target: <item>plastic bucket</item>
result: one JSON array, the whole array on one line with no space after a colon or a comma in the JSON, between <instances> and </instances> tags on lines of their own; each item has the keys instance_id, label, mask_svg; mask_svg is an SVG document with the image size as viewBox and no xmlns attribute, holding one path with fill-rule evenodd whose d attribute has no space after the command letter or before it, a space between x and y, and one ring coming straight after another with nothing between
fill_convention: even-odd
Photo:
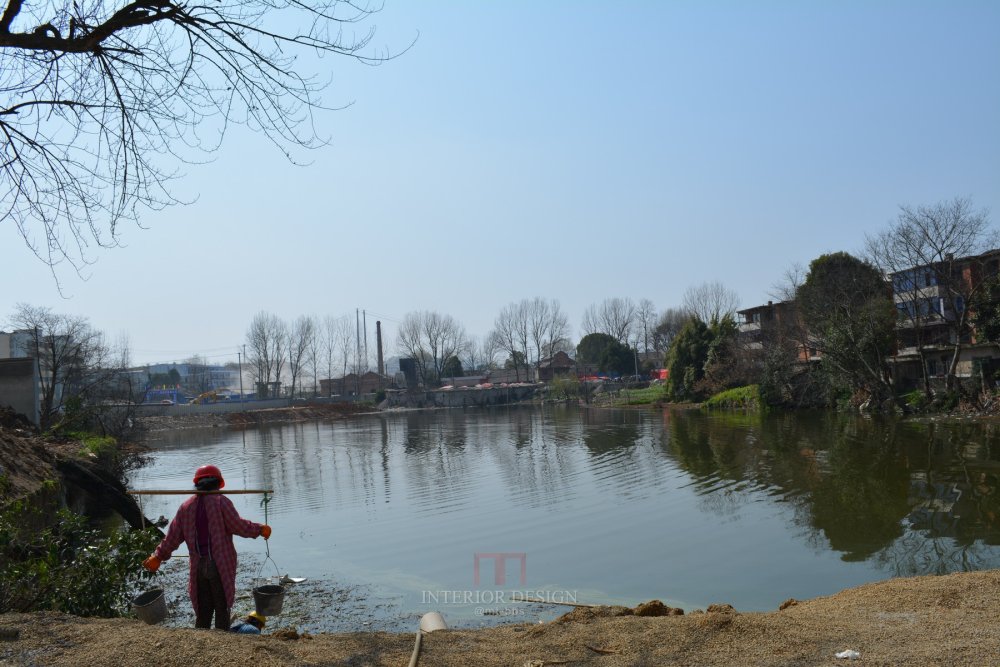
<instances>
[{"instance_id":1,"label":"plastic bucket","mask_svg":"<svg viewBox=\"0 0 1000 667\"><path fill-rule=\"evenodd\" d=\"M132 608L137 617L146 624L156 624L161 622L167 618L167 610L164 593L163 589L155 588L157 589L151 589L135 597L132 603Z\"/></svg>"},{"instance_id":2,"label":"plastic bucket","mask_svg":"<svg viewBox=\"0 0 1000 667\"><path fill-rule=\"evenodd\" d=\"M284 587L280 585L268 584L253 588L253 594L255 603L256 611L265 616L272 616L280 613L283 605L283 599L285 591Z\"/></svg>"},{"instance_id":3,"label":"plastic bucket","mask_svg":"<svg viewBox=\"0 0 1000 667\"><path fill-rule=\"evenodd\" d=\"M419 627L422 632L428 633L439 630L446 630L448 627L442 614L435 611L426 613L420 618Z\"/></svg>"}]
</instances>

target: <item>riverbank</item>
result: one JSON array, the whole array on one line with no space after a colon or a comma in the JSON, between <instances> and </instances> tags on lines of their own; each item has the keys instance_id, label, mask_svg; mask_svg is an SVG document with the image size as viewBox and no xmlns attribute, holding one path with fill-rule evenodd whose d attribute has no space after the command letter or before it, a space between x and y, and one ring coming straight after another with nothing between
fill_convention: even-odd
<instances>
[{"instance_id":1,"label":"riverbank","mask_svg":"<svg viewBox=\"0 0 1000 667\"><path fill-rule=\"evenodd\" d=\"M273 424L342 419L356 415L370 413L375 411L370 404L348 403L333 403L329 404L311 404L301 406L232 412L199 414L189 414L179 410L174 414L137 417L138 423L142 431L151 432L192 428L247 428Z\"/></svg>"},{"instance_id":2,"label":"riverbank","mask_svg":"<svg viewBox=\"0 0 1000 667\"><path fill-rule=\"evenodd\" d=\"M578 665L637 667L647 665L836 665L835 653L849 649L857 650L864 665L992 665L1000 653L1000 607L995 603L1000 586L1000 570L892 580L856 587L831 596L791 604L778 612L740 613L724 605L710 606L710 611L679 616L643 617L622 614L622 608L577 609L549 624L512 625L489 629L439 631L424 637L419 664L436 667ZM378 632L306 635L293 639L267 635L259 637L149 626L127 619L85 619L54 613L0 615L0 665L33 665L178 666L194 664L267 666L349 664L399 667L408 663L415 635ZM273 619L268 635L281 628L280 619ZM275 634L294 635L289 628Z\"/></svg>"}]
</instances>

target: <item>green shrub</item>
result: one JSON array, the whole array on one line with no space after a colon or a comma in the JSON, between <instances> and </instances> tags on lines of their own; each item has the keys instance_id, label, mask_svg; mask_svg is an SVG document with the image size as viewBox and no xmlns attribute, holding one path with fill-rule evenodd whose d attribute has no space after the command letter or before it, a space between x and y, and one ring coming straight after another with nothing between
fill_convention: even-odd
<instances>
[{"instance_id":1,"label":"green shrub","mask_svg":"<svg viewBox=\"0 0 1000 667\"><path fill-rule=\"evenodd\" d=\"M618 403L633 405L644 405L660 403L668 401L669 397L669 390L667 385L663 384L656 384L645 388L639 389L624 389L618 393Z\"/></svg>"},{"instance_id":2,"label":"green shrub","mask_svg":"<svg viewBox=\"0 0 1000 667\"><path fill-rule=\"evenodd\" d=\"M914 411L921 411L925 409L929 402L926 394L921 390L914 390L903 395L902 397L907 406Z\"/></svg>"},{"instance_id":3,"label":"green shrub","mask_svg":"<svg viewBox=\"0 0 1000 667\"><path fill-rule=\"evenodd\" d=\"M727 390L714 395L704 402L703 407L707 409L736 409L757 411L763 409L765 405L761 398L759 386L755 384Z\"/></svg>"},{"instance_id":4,"label":"green shrub","mask_svg":"<svg viewBox=\"0 0 1000 667\"><path fill-rule=\"evenodd\" d=\"M103 436L85 432L70 432L67 436L80 441L81 447L79 454L83 456L90 456L97 459L102 465L109 469L114 469L118 461L119 455L118 442L112 436Z\"/></svg>"},{"instance_id":5,"label":"green shrub","mask_svg":"<svg viewBox=\"0 0 1000 667\"><path fill-rule=\"evenodd\" d=\"M579 397L581 393L580 381L575 377L558 377L551 382L549 392L550 397L554 399L570 399Z\"/></svg>"},{"instance_id":6,"label":"green shrub","mask_svg":"<svg viewBox=\"0 0 1000 667\"><path fill-rule=\"evenodd\" d=\"M941 392L935 394L932 406L934 410L943 411L950 411L955 409L959 404L961 397L958 392L950 391L948 392Z\"/></svg>"},{"instance_id":7,"label":"green shrub","mask_svg":"<svg viewBox=\"0 0 1000 667\"><path fill-rule=\"evenodd\" d=\"M22 503L16 503L0 513L0 613L52 610L83 616L114 617L128 612L131 597L139 582L153 576L141 567L142 562L157 544L159 537L154 531L118 531L107 537L87 525L86 519L66 510L58 512L55 522L40 530L36 526L45 522L39 513L26 512Z\"/></svg>"}]
</instances>

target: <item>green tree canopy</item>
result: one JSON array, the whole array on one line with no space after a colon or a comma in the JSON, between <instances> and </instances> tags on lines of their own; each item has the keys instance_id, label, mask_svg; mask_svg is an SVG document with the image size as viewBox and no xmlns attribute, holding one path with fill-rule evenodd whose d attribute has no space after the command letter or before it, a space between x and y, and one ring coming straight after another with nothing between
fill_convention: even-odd
<instances>
[{"instance_id":1,"label":"green tree canopy","mask_svg":"<svg viewBox=\"0 0 1000 667\"><path fill-rule=\"evenodd\" d=\"M592 333L583 337L577 347L577 357L579 362L596 365L600 372L610 372L624 374L629 374L635 369L635 362L634 351L628 346L621 343L613 336L602 333Z\"/></svg>"},{"instance_id":2,"label":"green tree canopy","mask_svg":"<svg viewBox=\"0 0 1000 667\"><path fill-rule=\"evenodd\" d=\"M464 375L464 372L462 364L460 360L457 356L450 356L443 364L441 373L442 377L460 377Z\"/></svg>"},{"instance_id":3,"label":"green tree canopy","mask_svg":"<svg viewBox=\"0 0 1000 667\"><path fill-rule=\"evenodd\" d=\"M672 397L676 400L696 399L694 386L704 375L704 369L713 339L713 333L704 322L696 318L690 318L673 340L666 359L666 365L669 371L668 386Z\"/></svg>"},{"instance_id":4,"label":"green tree canopy","mask_svg":"<svg viewBox=\"0 0 1000 667\"><path fill-rule=\"evenodd\" d=\"M896 315L889 288L881 273L872 265L845 252L838 252L821 256L811 262L807 277L797 293L797 299L802 317L810 336L810 344L820 350L823 364L829 368L855 391L864 391L877 401L891 394L886 358L894 350Z\"/></svg>"},{"instance_id":5,"label":"green tree canopy","mask_svg":"<svg viewBox=\"0 0 1000 667\"><path fill-rule=\"evenodd\" d=\"M975 329L977 342L1000 342L1000 276L996 276L986 281L970 303L971 316Z\"/></svg>"}]
</instances>

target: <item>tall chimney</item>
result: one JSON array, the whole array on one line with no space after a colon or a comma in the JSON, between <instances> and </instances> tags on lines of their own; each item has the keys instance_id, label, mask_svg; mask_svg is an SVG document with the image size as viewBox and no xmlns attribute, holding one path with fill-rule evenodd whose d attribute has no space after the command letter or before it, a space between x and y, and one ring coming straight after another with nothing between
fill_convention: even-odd
<instances>
[{"instance_id":1,"label":"tall chimney","mask_svg":"<svg viewBox=\"0 0 1000 667\"><path fill-rule=\"evenodd\" d=\"M376 321L377 343L377 357L378 373L380 377L380 382L385 373L382 342L381 321Z\"/></svg>"}]
</instances>

